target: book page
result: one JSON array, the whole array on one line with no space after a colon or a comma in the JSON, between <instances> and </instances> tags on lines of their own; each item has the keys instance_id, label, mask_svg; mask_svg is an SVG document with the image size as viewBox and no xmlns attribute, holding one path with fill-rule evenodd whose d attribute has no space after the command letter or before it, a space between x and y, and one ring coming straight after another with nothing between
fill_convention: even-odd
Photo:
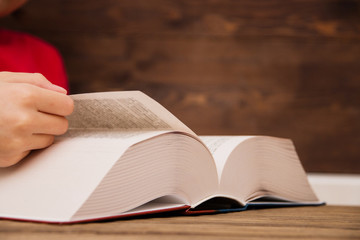
<instances>
[{"instance_id":1,"label":"book page","mask_svg":"<svg viewBox=\"0 0 360 240\"><path fill-rule=\"evenodd\" d=\"M67 221L83 203L105 175L126 149L125 145L113 138L108 139L86 138L68 138L63 140L57 140L52 146L40 151L34 151L25 159L16 165L8 168L0 169L0 216L3 217L44 221Z\"/></svg>"},{"instance_id":2,"label":"book page","mask_svg":"<svg viewBox=\"0 0 360 240\"><path fill-rule=\"evenodd\" d=\"M318 202L309 184L304 170L298 157L294 146L291 140L282 138L263 136L252 136L239 144L231 152L222 171L220 187L223 193L234 196L237 199L242 199L242 201L247 202L263 197L268 197L290 201L303 202Z\"/></svg>"},{"instance_id":3,"label":"book page","mask_svg":"<svg viewBox=\"0 0 360 240\"><path fill-rule=\"evenodd\" d=\"M223 170L226 162L230 154L231 154L235 147L239 145L239 144L247 139L251 138L251 136L199 136L199 137L204 143L212 154L216 164L219 180L220 181Z\"/></svg>"},{"instance_id":4,"label":"book page","mask_svg":"<svg viewBox=\"0 0 360 240\"><path fill-rule=\"evenodd\" d=\"M71 95L75 103L75 108L73 114L68 117L69 123L69 129L66 136L88 136L92 134L104 137L109 137L113 135L120 137L130 134L130 132L165 131L173 130L174 131L182 131L192 135L196 135L192 131L172 114L157 102L141 92L137 91L127 91L125 92L111 92Z\"/></svg>"},{"instance_id":5,"label":"book page","mask_svg":"<svg viewBox=\"0 0 360 240\"><path fill-rule=\"evenodd\" d=\"M218 179L215 164L209 151L204 147L200 141L186 134L178 132L169 132L171 133L159 135L148 141L144 141L138 144L135 144L124 153L121 158L111 169L95 190L79 210L73 217L72 220L78 220L86 218L92 218L97 215L110 216L120 212L128 211L156 198L169 195L175 196L182 199L183 204L194 206L216 192L218 185Z\"/></svg>"}]
</instances>

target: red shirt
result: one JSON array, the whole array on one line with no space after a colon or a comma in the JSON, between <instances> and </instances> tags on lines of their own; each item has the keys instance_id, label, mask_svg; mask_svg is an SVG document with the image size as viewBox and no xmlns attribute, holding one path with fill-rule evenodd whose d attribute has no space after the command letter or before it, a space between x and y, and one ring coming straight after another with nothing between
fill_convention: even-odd
<instances>
[{"instance_id":1,"label":"red shirt","mask_svg":"<svg viewBox=\"0 0 360 240\"><path fill-rule=\"evenodd\" d=\"M0 71L21 72L35 73L36 72L43 74L46 78L54 84L58 85L68 90L68 85L66 73L62 59L58 51L54 47L40 39L32 36L28 34L6 30L0 29Z\"/></svg>"}]
</instances>

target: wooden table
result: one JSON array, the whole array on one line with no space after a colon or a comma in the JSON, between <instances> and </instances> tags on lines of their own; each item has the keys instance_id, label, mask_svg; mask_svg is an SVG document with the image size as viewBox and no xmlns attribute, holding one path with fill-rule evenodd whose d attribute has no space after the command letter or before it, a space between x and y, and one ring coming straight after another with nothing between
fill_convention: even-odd
<instances>
[{"instance_id":1,"label":"wooden table","mask_svg":"<svg viewBox=\"0 0 360 240\"><path fill-rule=\"evenodd\" d=\"M243 239L360 239L360 207L319 206L321 207L300 207L271 209L251 210L243 212L196 216L182 216L141 218L82 224L66 225L58 225L22 222L4 220L0 220L0 240L14 239L19 240L24 239L28 240L37 239L104 239L102 240L123 238L130 239Z\"/></svg>"}]
</instances>

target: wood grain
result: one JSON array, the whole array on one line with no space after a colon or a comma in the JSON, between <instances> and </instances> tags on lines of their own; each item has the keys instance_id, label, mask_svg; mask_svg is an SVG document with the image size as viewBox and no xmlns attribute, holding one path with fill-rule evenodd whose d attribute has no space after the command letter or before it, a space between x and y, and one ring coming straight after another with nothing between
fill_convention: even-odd
<instances>
[{"instance_id":1,"label":"wood grain","mask_svg":"<svg viewBox=\"0 0 360 240\"><path fill-rule=\"evenodd\" d=\"M201 0L190 1L166 0L133 1L113 0L96 1L33 0L12 16L0 20L2 26L29 32L43 38L57 46L64 56L73 93L99 91L140 89L157 100L177 116L198 134L250 134L271 135L293 139L307 171L360 173L360 82L360 2L355 0L327 0L321 1L309 0L273 1Z\"/></svg>"},{"instance_id":2,"label":"wood grain","mask_svg":"<svg viewBox=\"0 0 360 240\"><path fill-rule=\"evenodd\" d=\"M0 220L0 236L1 240L24 239L30 240L35 239L111 239L127 238L131 239L252 239L360 239L360 207L346 207L324 206L322 207L304 207L256 210L234 213L197 216L181 216L146 218L131 219L106 222L69 225L54 225Z\"/></svg>"}]
</instances>

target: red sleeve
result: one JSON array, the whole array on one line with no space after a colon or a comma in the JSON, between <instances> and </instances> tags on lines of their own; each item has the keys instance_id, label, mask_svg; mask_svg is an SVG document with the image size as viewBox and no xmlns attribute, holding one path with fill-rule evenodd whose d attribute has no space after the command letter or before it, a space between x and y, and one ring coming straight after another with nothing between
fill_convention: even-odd
<instances>
[{"instance_id":1,"label":"red sleeve","mask_svg":"<svg viewBox=\"0 0 360 240\"><path fill-rule=\"evenodd\" d=\"M42 74L50 81L54 84L58 85L68 90L68 83L63 61L58 51L54 47L42 40L28 34L0 29L0 71L23 72L27 72L32 73L37 72Z\"/></svg>"}]
</instances>

